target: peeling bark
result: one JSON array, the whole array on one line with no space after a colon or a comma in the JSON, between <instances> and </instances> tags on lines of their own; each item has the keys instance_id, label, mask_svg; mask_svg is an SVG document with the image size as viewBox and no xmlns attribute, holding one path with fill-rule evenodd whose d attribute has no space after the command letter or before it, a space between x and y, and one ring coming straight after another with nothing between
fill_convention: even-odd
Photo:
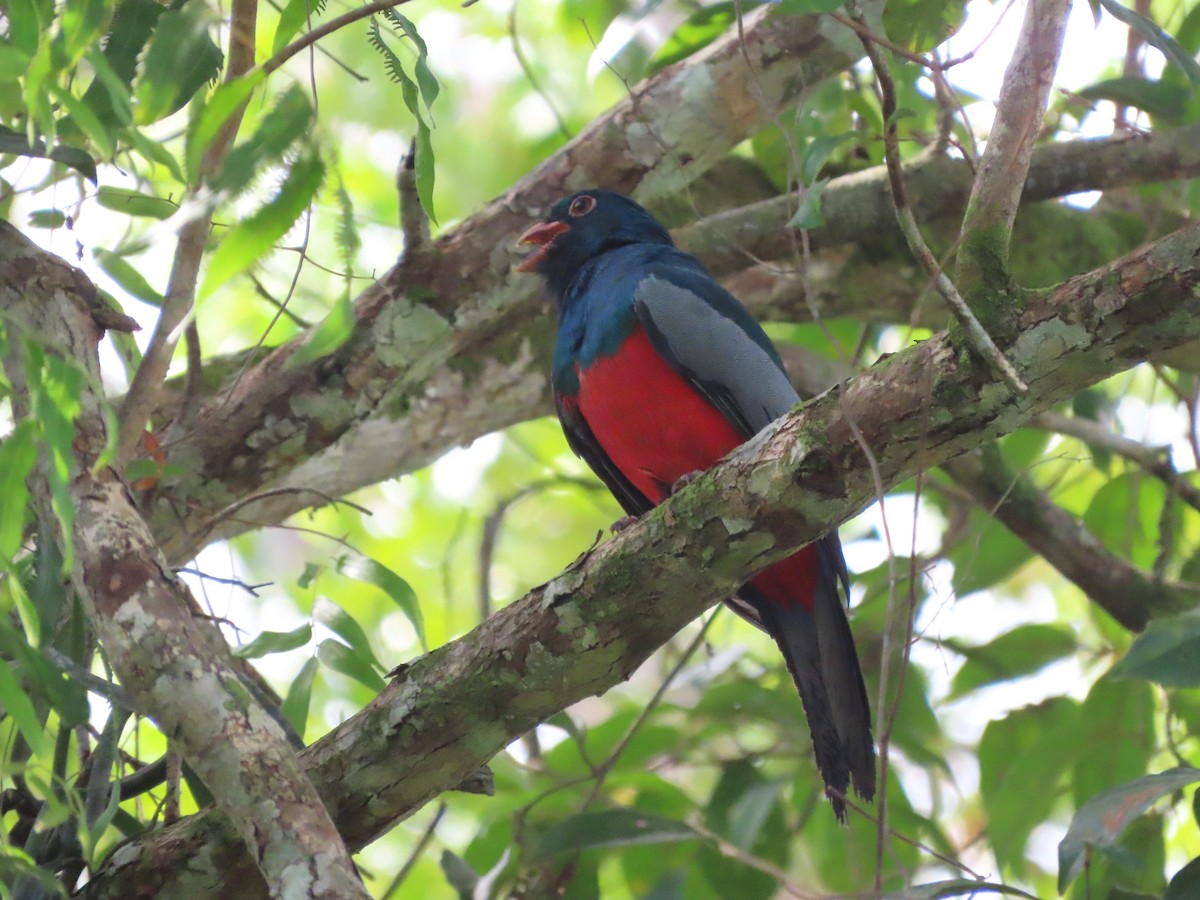
<instances>
[{"instance_id":1,"label":"peeling bark","mask_svg":"<svg viewBox=\"0 0 1200 900\"><path fill-rule=\"evenodd\" d=\"M907 349L793 411L612 541L583 554L566 572L489 618L471 633L415 661L367 707L304 752L304 762L351 848L361 847L486 761L510 741L550 715L625 679L662 643L745 580L845 520L876 498L876 475L884 489L1010 432L1032 415L1156 353L1200 337L1200 225L1192 225L1110 265L1028 298L1019 317L1016 338L1003 348L1031 389L1019 397L961 356L945 333ZM220 894L226 898L255 896L236 842L211 812L143 837L119 849L86 890L89 897L126 897L148 880L164 895ZM182 854L201 853L209 880L200 885L178 864ZM1171 611L1150 597L1141 599L1150 614ZM856 434L874 452L874 473Z\"/></svg>"}]
</instances>

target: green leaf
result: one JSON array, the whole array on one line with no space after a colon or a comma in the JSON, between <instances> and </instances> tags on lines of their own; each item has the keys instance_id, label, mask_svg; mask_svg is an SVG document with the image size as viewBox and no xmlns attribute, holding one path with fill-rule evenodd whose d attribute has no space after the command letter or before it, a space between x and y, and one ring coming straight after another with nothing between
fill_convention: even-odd
<instances>
[{"instance_id":1,"label":"green leaf","mask_svg":"<svg viewBox=\"0 0 1200 900\"><path fill-rule=\"evenodd\" d=\"M688 17L657 50L649 63L649 74L689 57L710 44L724 33L736 19L737 5L733 2L722 2L700 7L691 13Z\"/></svg>"},{"instance_id":2,"label":"green leaf","mask_svg":"<svg viewBox=\"0 0 1200 900\"><path fill-rule=\"evenodd\" d=\"M448 849L443 849L439 862L440 867L450 887L455 890L460 900L472 900L475 896L475 889L480 880L479 874L463 859Z\"/></svg>"},{"instance_id":3,"label":"green leaf","mask_svg":"<svg viewBox=\"0 0 1200 900\"><path fill-rule=\"evenodd\" d=\"M952 584L957 596L961 599L969 594L995 585L1010 575L1032 558L1033 554L1029 546L986 512L978 508L972 508L969 512L965 538L955 545L947 557L954 567Z\"/></svg>"},{"instance_id":4,"label":"green leaf","mask_svg":"<svg viewBox=\"0 0 1200 900\"><path fill-rule=\"evenodd\" d=\"M756 765L746 760L738 760L725 765L704 810L704 819L707 829L731 841L750 839L753 831L753 842L746 850L753 855L786 868L788 839L780 804L771 798L770 783ZM700 868L713 893L717 896L735 896L749 900L773 897L778 887L776 880L765 873L751 869L743 863L726 857L715 848L705 845L698 852ZM747 817L751 810L755 810L754 820L761 814L761 821L753 821Z\"/></svg>"},{"instance_id":5,"label":"green leaf","mask_svg":"<svg viewBox=\"0 0 1200 900\"><path fill-rule=\"evenodd\" d=\"M212 189L236 194L245 189L264 168L279 161L293 144L311 131L313 110L305 90L294 84L279 98L271 111L263 117L253 135L230 152L218 172L211 180Z\"/></svg>"},{"instance_id":6,"label":"green leaf","mask_svg":"<svg viewBox=\"0 0 1200 900\"><path fill-rule=\"evenodd\" d=\"M51 93L69 114L70 120L85 135L91 140L102 157L110 159L114 153L114 138L107 127L102 123L91 109L68 90L52 83L49 87Z\"/></svg>"},{"instance_id":7,"label":"green leaf","mask_svg":"<svg viewBox=\"0 0 1200 900\"><path fill-rule=\"evenodd\" d=\"M353 272L356 255L361 246L361 241L356 224L352 200L345 186L340 167L337 167L338 179L335 194L338 216L334 234L344 272L343 280L344 286L344 299L349 302L353 283Z\"/></svg>"},{"instance_id":8,"label":"green leaf","mask_svg":"<svg viewBox=\"0 0 1200 900\"><path fill-rule=\"evenodd\" d=\"M1107 549L1128 559L1140 568L1150 569L1159 551L1161 513L1167 498L1166 489L1162 482L1144 475L1139 471L1132 471L1111 478L1096 492L1083 516L1083 520L1088 529L1102 541Z\"/></svg>"},{"instance_id":9,"label":"green leaf","mask_svg":"<svg viewBox=\"0 0 1200 900\"><path fill-rule=\"evenodd\" d=\"M203 281L197 293L197 301L204 300L233 277L245 271L273 248L305 211L314 196L324 176L325 166L316 152L308 151L297 159L277 193L270 201L230 229L225 235L212 255Z\"/></svg>"},{"instance_id":10,"label":"green leaf","mask_svg":"<svg viewBox=\"0 0 1200 900\"><path fill-rule=\"evenodd\" d=\"M368 637L358 622L336 603L326 597L322 596L317 598L313 605L313 615L315 619L344 640L347 645L370 667L383 672L383 668L373 653Z\"/></svg>"},{"instance_id":11,"label":"green leaf","mask_svg":"<svg viewBox=\"0 0 1200 900\"><path fill-rule=\"evenodd\" d=\"M319 664L317 657L309 657L288 689L286 697L281 707L281 713L300 737L304 737L311 699L312 687Z\"/></svg>"},{"instance_id":12,"label":"green leaf","mask_svg":"<svg viewBox=\"0 0 1200 900\"><path fill-rule=\"evenodd\" d=\"M1200 857L1192 860L1180 869L1172 878L1167 887L1163 900L1193 900L1200 895Z\"/></svg>"},{"instance_id":13,"label":"green leaf","mask_svg":"<svg viewBox=\"0 0 1200 900\"><path fill-rule=\"evenodd\" d=\"M93 47L86 56L95 73L95 77L81 101L90 108L104 124L119 127L130 126L133 120L133 101L129 79L122 78L111 66L106 56Z\"/></svg>"},{"instance_id":14,"label":"green leaf","mask_svg":"<svg viewBox=\"0 0 1200 900\"><path fill-rule=\"evenodd\" d=\"M423 120L418 119L414 163L416 188L422 207L429 219L436 224L437 220L433 205L434 173L434 155L430 130Z\"/></svg>"},{"instance_id":15,"label":"green leaf","mask_svg":"<svg viewBox=\"0 0 1200 900\"><path fill-rule=\"evenodd\" d=\"M104 185L97 193L97 199L100 206L126 215L166 220L178 210L178 204L158 197L135 190Z\"/></svg>"},{"instance_id":16,"label":"green leaf","mask_svg":"<svg viewBox=\"0 0 1200 900\"><path fill-rule=\"evenodd\" d=\"M149 138L138 129L131 126L125 130L126 137L131 140L134 147L144 158L162 166L177 181L181 183L185 182L183 171L175 157L164 145Z\"/></svg>"},{"instance_id":17,"label":"green leaf","mask_svg":"<svg viewBox=\"0 0 1200 900\"><path fill-rule=\"evenodd\" d=\"M0 82L16 82L24 73L30 63L30 56L11 44L0 43Z\"/></svg>"},{"instance_id":18,"label":"green leaf","mask_svg":"<svg viewBox=\"0 0 1200 900\"><path fill-rule=\"evenodd\" d=\"M376 692L382 691L387 685L374 668L357 653L337 640L327 639L318 644L317 656L321 663L333 670L353 679Z\"/></svg>"},{"instance_id":19,"label":"green leaf","mask_svg":"<svg viewBox=\"0 0 1200 900\"><path fill-rule=\"evenodd\" d=\"M312 628L308 622L288 632L264 631L251 641L236 648L234 654L240 658L257 658L271 654L288 651L302 647L312 639Z\"/></svg>"},{"instance_id":20,"label":"green leaf","mask_svg":"<svg viewBox=\"0 0 1200 900\"><path fill-rule=\"evenodd\" d=\"M353 332L355 318L353 305L349 297L343 295L334 304L331 310L317 326L310 331L304 343L292 354L287 363L289 367L297 367L327 356L341 347Z\"/></svg>"},{"instance_id":21,"label":"green leaf","mask_svg":"<svg viewBox=\"0 0 1200 900\"><path fill-rule=\"evenodd\" d=\"M730 842L742 850L751 851L754 846L769 815L778 802L785 783L780 781L765 781L751 786L734 802L729 811L728 824L728 831Z\"/></svg>"},{"instance_id":22,"label":"green leaf","mask_svg":"<svg viewBox=\"0 0 1200 900\"><path fill-rule=\"evenodd\" d=\"M95 160L88 152L76 147L59 144L47 154L47 158L65 165L77 171L94 184L98 184L98 174Z\"/></svg>"},{"instance_id":23,"label":"green leaf","mask_svg":"<svg viewBox=\"0 0 1200 900\"><path fill-rule=\"evenodd\" d=\"M597 848L666 843L702 839L696 831L679 821L630 809L619 808L604 811L581 813L556 824L540 837L531 855L534 861L548 861L562 855Z\"/></svg>"},{"instance_id":24,"label":"green leaf","mask_svg":"<svg viewBox=\"0 0 1200 900\"><path fill-rule=\"evenodd\" d=\"M1029 428L1020 428L1006 435L998 442L1005 461L1012 470L1025 471L1041 458L1052 436L1048 431Z\"/></svg>"},{"instance_id":25,"label":"green leaf","mask_svg":"<svg viewBox=\"0 0 1200 900\"><path fill-rule=\"evenodd\" d=\"M6 663L0 665L0 706L13 721L35 754L42 755L48 751L50 746L49 738L30 699L22 689L10 666Z\"/></svg>"},{"instance_id":26,"label":"green leaf","mask_svg":"<svg viewBox=\"0 0 1200 900\"><path fill-rule=\"evenodd\" d=\"M954 678L948 699L955 699L984 686L1032 674L1052 662L1073 653L1077 648L1076 633L1067 627L1045 624L1033 624L1019 627L998 637L987 644L970 647L958 646L953 648L968 658Z\"/></svg>"},{"instance_id":27,"label":"green leaf","mask_svg":"<svg viewBox=\"0 0 1200 900\"><path fill-rule=\"evenodd\" d=\"M978 881L971 879L953 879L949 880L911 886L899 891L889 892L881 896L878 900L945 900L945 898L972 897L987 894L996 894L1016 896L1026 898L1031 897L1027 892L1019 888L1002 884Z\"/></svg>"},{"instance_id":28,"label":"green leaf","mask_svg":"<svg viewBox=\"0 0 1200 900\"><path fill-rule=\"evenodd\" d=\"M24 420L17 423L10 434L0 444L0 560L12 561L20 549L29 512L29 500L26 479L32 471L37 459L34 422Z\"/></svg>"},{"instance_id":29,"label":"green leaf","mask_svg":"<svg viewBox=\"0 0 1200 900\"><path fill-rule=\"evenodd\" d=\"M1116 0L1099 0L1100 5L1118 20L1135 29L1147 42L1161 51L1168 60L1178 66L1193 85L1200 85L1200 65L1176 39L1166 32L1155 22L1143 15L1124 6Z\"/></svg>"},{"instance_id":30,"label":"green leaf","mask_svg":"<svg viewBox=\"0 0 1200 900\"><path fill-rule=\"evenodd\" d=\"M39 140L31 144L26 136L4 126L0 125L0 154L11 154L36 158L44 158L61 163L77 170L92 182L97 184L97 173L95 160L84 151L78 148L60 144L47 152L46 145L43 141Z\"/></svg>"},{"instance_id":31,"label":"green leaf","mask_svg":"<svg viewBox=\"0 0 1200 900\"><path fill-rule=\"evenodd\" d=\"M73 527L75 506L68 489L74 457L75 421L81 411L81 401L84 373L74 362L54 354L47 354L32 341L26 341L25 375L30 388L30 398L33 417L38 424L47 464L44 468L51 491L51 504L62 529L63 570L68 573L73 565Z\"/></svg>"},{"instance_id":32,"label":"green leaf","mask_svg":"<svg viewBox=\"0 0 1200 900\"><path fill-rule=\"evenodd\" d=\"M204 4L188 3L162 12L147 46L133 94L136 101L134 113L136 124L144 125L160 120L182 108L204 85L217 77L224 59L223 54L209 36L210 12Z\"/></svg>"},{"instance_id":33,"label":"green leaf","mask_svg":"<svg viewBox=\"0 0 1200 900\"><path fill-rule=\"evenodd\" d=\"M266 74L262 68L256 68L233 80L222 83L206 101L198 115L194 116L187 135L185 154L186 169L189 180L195 182L199 177L200 164L204 153L225 124L248 99L252 92L264 81Z\"/></svg>"},{"instance_id":34,"label":"green leaf","mask_svg":"<svg viewBox=\"0 0 1200 900\"><path fill-rule=\"evenodd\" d=\"M1147 773L1147 765L1156 753L1158 740L1155 723L1159 713L1154 689L1149 683L1138 681L1118 681L1103 676L1092 685L1082 707L1080 730L1074 738L1079 751L1071 773L1073 801L1076 807L1081 806L1091 797L1115 785L1136 779Z\"/></svg>"},{"instance_id":35,"label":"green leaf","mask_svg":"<svg viewBox=\"0 0 1200 900\"><path fill-rule=\"evenodd\" d=\"M61 8L58 33L56 37L57 48L61 55L59 66L62 70L74 68L80 58L88 48L97 42L106 29L113 14L111 3L104 0L74 0Z\"/></svg>"},{"instance_id":36,"label":"green leaf","mask_svg":"<svg viewBox=\"0 0 1200 900\"><path fill-rule=\"evenodd\" d=\"M430 113L432 104L436 99L440 90L438 82L427 66L428 48L413 23L394 8L389 8L382 11L385 18L404 33L413 43L417 51L417 60L414 66L414 70L421 97Z\"/></svg>"},{"instance_id":37,"label":"green leaf","mask_svg":"<svg viewBox=\"0 0 1200 900\"><path fill-rule=\"evenodd\" d=\"M812 229L821 227L824 223L820 208L821 200L824 190L829 184L830 179L820 179L806 187L802 194L799 209L789 221L787 227L799 229Z\"/></svg>"},{"instance_id":38,"label":"green leaf","mask_svg":"<svg viewBox=\"0 0 1200 900\"><path fill-rule=\"evenodd\" d=\"M988 840L1001 866L1018 868L1023 865L1025 844L1031 832L1048 814L1055 800L1059 783L1073 762L1077 749L1073 739L1079 729L1080 705L1074 701L1060 696L1037 705L1015 710L1003 718L989 723L979 743L980 790L987 819Z\"/></svg>"},{"instance_id":39,"label":"green leaf","mask_svg":"<svg viewBox=\"0 0 1200 900\"><path fill-rule=\"evenodd\" d=\"M92 254L104 271L124 290L131 296L156 307L161 307L164 301L163 296L152 287L135 267L122 257L105 249L95 248Z\"/></svg>"},{"instance_id":40,"label":"green leaf","mask_svg":"<svg viewBox=\"0 0 1200 900\"><path fill-rule=\"evenodd\" d=\"M844 143L861 138L861 132L849 131L838 134L819 135L811 140L803 152L800 165L800 174L802 183L807 186L813 185L822 168L836 149Z\"/></svg>"},{"instance_id":41,"label":"green leaf","mask_svg":"<svg viewBox=\"0 0 1200 900\"><path fill-rule=\"evenodd\" d=\"M52 229L63 227L66 221L66 215L64 211L60 209L43 209L30 212L28 218L28 224L33 227Z\"/></svg>"},{"instance_id":42,"label":"green leaf","mask_svg":"<svg viewBox=\"0 0 1200 900\"><path fill-rule=\"evenodd\" d=\"M83 103L93 110L100 121L110 125L129 125L132 121L132 97L131 86L137 70L137 61L152 33L160 15L166 8L153 0L122 0L115 13L102 51L94 46L88 49L86 56L95 73L95 77L83 96Z\"/></svg>"},{"instance_id":43,"label":"green leaf","mask_svg":"<svg viewBox=\"0 0 1200 900\"><path fill-rule=\"evenodd\" d=\"M26 640L30 648L38 648L41 644L41 620L37 608L33 603L21 579L15 571L10 570L10 576L4 580L3 585L0 589L0 596L7 594L16 610L23 629Z\"/></svg>"},{"instance_id":44,"label":"green leaf","mask_svg":"<svg viewBox=\"0 0 1200 900\"><path fill-rule=\"evenodd\" d=\"M1120 77L1103 81L1076 92L1080 96L1089 100L1109 100L1119 106L1130 106L1170 121L1179 122L1186 116L1188 102L1193 91L1181 85L1167 82L1134 77Z\"/></svg>"},{"instance_id":45,"label":"green leaf","mask_svg":"<svg viewBox=\"0 0 1200 900\"><path fill-rule=\"evenodd\" d=\"M1187 688L1200 687L1200 610L1193 610L1172 617L1152 619L1143 633L1136 638L1123 659L1114 666L1110 674L1114 679L1145 679L1172 688Z\"/></svg>"},{"instance_id":46,"label":"green leaf","mask_svg":"<svg viewBox=\"0 0 1200 900\"><path fill-rule=\"evenodd\" d=\"M36 2L32 0L11 0L5 6L5 16L8 21L8 36L14 46L28 57L32 57L37 52L42 36L48 33L53 10L49 4Z\"/></svg>"},{"instance_id":47,"label":"green leaf","mask_svg":"<svg viewBox=\"0 0 1200 900\"><path fill-rule=\"evenodd\" d=\"M310 16L314 16L322 12L325 6L325 0L289 0L285 7L281 10L272 42L271 55L275 55L285 48L291 40L306 24Z\"/></svg>"},{"instance_id":48,"label":"green leaf","mask_svg":"<svg viewBox=\"0 0 1200 900\"><path fill-rule=\"evenodd\" d=\"M1200 768L1178 767L1160 773L1148 775L1098 794L1077 810L1068 829L1058 848L1059 865L1058 888L1062 894L1083 869L1088 848L1108 848L1116 844L1130 823L1162 798L1200 780Z\"/></svg>"},{"instance_id":49,"label":"green leaf","mask_svg":"<svg viewBox=\"0 0 1200 900\"><path fill-rule=\"evenodd\" d=\"M774 7L775 12L782 15L810 15L834 12L845 4L846 0L781 0Z\"/></svg>"},{"instance_id":50,"label":"green leaf","mask_svg":"<svg viewBox=\"0 0 1200 900\"><path fill-rule=\"evenodd\" d=\"M406 580L389 568L375 560L363 557L344 562L339 571L344 575L374 586L381 590L399 607L411 624L423 649L427 649L424 620L419 601L415 592Z\"/></svg>"},{"instance_id":51,"label":"green leaf","mask_svg":"<svg viewBox=\"0 0 1200 900\"><path fill-rule=\"evenodd\" d=\"M405 105L416 120L417 132L415 139L416 149L414 162L417 191L423 210L433 222L437 221L432 202L432 194L434 182L434 157L429 126L424 120L420 100L425 99L427 110L432 98L408 74L399 58L385 41L377 20L373 17L369 26L368 41L384 58L384 64L392 80L400 84ZM424 44L419 37L414 37L414 43L418 42L418 48L423 50ZM407 20L396 14L396 18L411 27ZM436 97L436 81L434 81L432 94ZM416 34L414 28L408 36L412 37ZM418 56L418 63L424 57Z\"/></svg>"}]
</instances>

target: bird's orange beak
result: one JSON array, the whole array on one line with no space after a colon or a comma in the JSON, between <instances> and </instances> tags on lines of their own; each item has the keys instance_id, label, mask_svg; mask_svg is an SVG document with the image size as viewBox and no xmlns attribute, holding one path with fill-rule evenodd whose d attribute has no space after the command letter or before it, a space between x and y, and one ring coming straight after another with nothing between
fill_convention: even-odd
<instances>
[{"instance_id":1,"label":"bird's orange beak","mask_svg":"<svg viewBox=\"0 0 1200 900\"><path fill-rule=\"evenodd\" d=\"M535 272L552 249L555 240L562 234L570 230L570 225L560 221L549 221L535 224L520 236L517 245L534 244L538 248L522 259L515 268L519 272Z\"/></svg>"}]
</instances>

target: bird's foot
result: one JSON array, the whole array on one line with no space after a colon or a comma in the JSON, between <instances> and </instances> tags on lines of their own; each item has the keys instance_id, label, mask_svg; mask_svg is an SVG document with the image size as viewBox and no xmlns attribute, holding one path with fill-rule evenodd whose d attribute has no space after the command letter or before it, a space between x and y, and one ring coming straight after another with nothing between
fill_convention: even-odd
<instances>
[{"instance_id":1,"label":"bird's foot","mask_svg":"<svg viewBox=\"0 0 1200 900\"><path fill-rule=\"evenodd\" d=\"M638 522L639 517L631 515L626 515L612 523L610 529L613 534L619 534Z\"/></svg>"},{"instance_id":2,"label":"bird's foot","mask_svg":"<svg viewBox=\"0 0 1200 900\"><path fill-rule=\"evenodd\" d=\"M682 476L671 485L668 496L673 496L688 486L704 474L703 470L695 470Z\"/></svg>"}]
</instances>

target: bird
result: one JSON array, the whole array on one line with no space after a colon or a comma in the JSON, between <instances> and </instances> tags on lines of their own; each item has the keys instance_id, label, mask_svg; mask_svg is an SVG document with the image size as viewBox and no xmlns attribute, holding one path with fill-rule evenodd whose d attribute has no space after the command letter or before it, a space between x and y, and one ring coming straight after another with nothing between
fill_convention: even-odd
<instances>
[{"instance_id":1,"label":"bird","mask_svg":"<svg viewBox=\"0 0 1200 900\"><path fill-rule=\"evenodd\" d=\"M597 474L629 516L641 516L670 495L678 484L709 468L799 402L774 344L742 304L718 283L697 258L677 248L667 230L633 199L610 190L586 189L563 198L517 240L534 248L516 264L517 272L540 274L559 311L551 377L555 408L570 448ZM876 767L868 698L842 595L849 596L849 576L836 529L750 579L726 604L775 639L799 693L812 737L816 764L837 819L845 822L845 800L850 784L865 801L874 798Z\"/></svg>"}]
</instances>

